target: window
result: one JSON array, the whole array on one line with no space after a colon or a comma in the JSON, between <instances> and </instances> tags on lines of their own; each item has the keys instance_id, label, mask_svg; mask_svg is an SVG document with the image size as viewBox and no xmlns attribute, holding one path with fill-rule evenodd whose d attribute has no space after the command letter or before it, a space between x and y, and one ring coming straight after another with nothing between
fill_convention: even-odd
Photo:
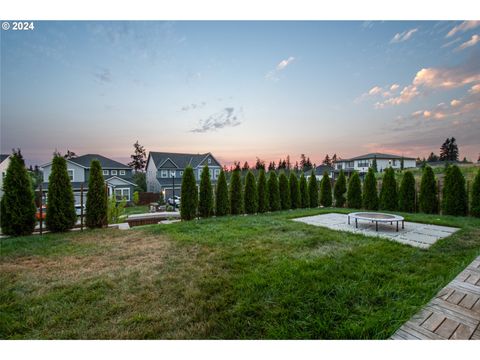
<instances>
[{"instance_id":1,"label":"window","mask_svg":"<svg viewBox=\"0 0 480 360\"><path fill-rule=\"evenodd\" d=\"M181 171L179 172L180 176L183 176L183 171Z\"/></svg>"},{"instance_id":2,"label":"window","mask_svg":"<svg viewBox=\"0 0 480 360\"><path fill-rule=\"evenodd\" d=\"M120 170L119 173L121 175L126 175L126 171L124 170Z\"/></svg>"},{"instance_id":3,"label":"window","mask_svg":"<svg viewBox=\"0 0 480 360\"><path fill-rule=\"evenodd\" d=\"M220 173L220 169L215 169L214 172L214 179L217 179Z\"/></svg>"},{"instance_id":4,"label":"window","mask_svg":"<svg viewBox=\"0 0 480 360\"><path fill-rule=\"evenodd\" d=\"M358 167L369 167L369 161L367 160L362 160L364 161L359 161L358 163Z\"/></svg>"},{"instance_id":5,"label":"window","mask_svg":"<svg viewBox=\"0 0 480 360\"><path fill-rule=\"evenodd\" d=\"M168 176L168 171L166 170L161 170L161 177L163 178L167 178Z\"/></svg>"},{"instance_id":6,"label":"window","mask_svg":"<svg viewBox=\"0 0 480 360\"><path fill-rule=\"evenodd\" d=\"M114 176L112 175L117 175L117 170L111 170L111 175Z\"/></svg>"},{"instance_id":7,"label":"window","mask_svg":"<svg viewBox=\"0 0 480 360\"><path fill-rule=\"evenodd\" d=\"M342 165L340 162L338 165L337 163L337 168L338 170L342 169Z\"/></svg>"},{"instance_id":8,"label":"window","mask_svg":"<svg viewBox=\"0 0 480 360\"><path fill-rule=\"evenodd\" d=\"M348 162L347 165L348 168L353 168L354 166L354 161L350 161L352 162Z\"/></svg>"},{"instance_id":9,"label":"window","mask_svg":"<svg viewBox=\"0 0 480 360\"><path fill-rule=\"evenodd\" d=\"M211 158L208 158L207 162L208 160L208 164L211 164Z\"/></svg>"},{"instance_id":10,"label":"window","mask_svg":"<svg viewBox=\"0 0 480 360\"><path fill-rule=\"evenodd\" d=\"M107 175L108 177L109 173L109 170L103 170L103 175Z\"/></svg>"},{"instance_id":11,"label":"window","mask_svg":"<svg viewBox=\"0 0 480 360\"><path fill-rule=\"evenodd\" d=\"M69 169L67 170L70 181L73 181L74 179L74 171L73 169Z\"/></svg>"},{"instance_id":12,"label":"window","mask_svg":"<svg viewBox=\"0 0 480 360\"><path fill-rule=\"evenodd\" d=\"M393 160L393 166L396 166L396 160Z\"/></svg>"},{"instance_id":13,"label":"window","mask_svg":"<svg viewBox=\"0 0 480 360\"><path fill-rule=\"evenodd\" d=\"M115 196L117 201L121 201L124 197L127 201L130 201L130 189L128 188L116 188L114 192L115 192Z\"/></svg>"},{"instance_id":14,"label":"window","mask_svg":"<svg viewBox=\"0 0 480 360\"><path fill-rule=\"evenodd\" d=\"M170 173L170 177L175 177L176 176L175 171L172 171L171 169Z\"/></svg>"}]
</instances>

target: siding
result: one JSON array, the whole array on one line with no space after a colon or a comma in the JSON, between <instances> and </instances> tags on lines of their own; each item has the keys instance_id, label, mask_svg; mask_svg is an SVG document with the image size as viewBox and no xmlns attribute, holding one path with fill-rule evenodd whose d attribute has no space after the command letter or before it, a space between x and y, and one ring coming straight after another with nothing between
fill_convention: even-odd
<instances>
[{"instance_id":1,"label":"siding","mask_svg":"<svg viewBox=\"0 0 480 360\"><path fill-rule=\"evenodd\" d=\"M73 182L85 182L85 168L75 164L68 161L67 162L67 170L73 170ZM51 171L52 165L50 164L43 168L43 176L44 182L48 182Z\"/></svg>"},{"instance_id":2,"label":"siding","mask_svg":"<svg viewBox=\"0 0 480 360\"><path fill-rule=\"evenodd\" d=\"M157 179L157 169L152 157L151 156L147 165L146 172L147 191L150 192L159 192L160 190L160 185Z\"/></svg>"}]
</instances>

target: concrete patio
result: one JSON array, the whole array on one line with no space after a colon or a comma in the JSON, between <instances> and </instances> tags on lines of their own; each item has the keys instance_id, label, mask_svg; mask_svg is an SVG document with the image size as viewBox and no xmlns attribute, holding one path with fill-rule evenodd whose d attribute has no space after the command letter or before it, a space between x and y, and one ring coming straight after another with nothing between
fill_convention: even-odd
<instances>
[{"instance_id":1,"label":"concrete patio","mask_svg":"<svg viewBox=\"0 0 480 360\"><path fill-rule=\"evenodd\" d=\"M355 228L355 221L349 226L346 214L331 213L294 219L294 221L302 222L310 225L326 227L334 230L351 232L361 234L368 236L375 236L399 242L408 245L421 248L428 248L438 240L449 236L460 229L457 228L434 225L409 222L405 222L405 226L397 232L395 222L392 226L390 223L378 223L378 233L375 229L375 224L368 221L358 221L358 228Z\"/></svg>"}]
</instances>

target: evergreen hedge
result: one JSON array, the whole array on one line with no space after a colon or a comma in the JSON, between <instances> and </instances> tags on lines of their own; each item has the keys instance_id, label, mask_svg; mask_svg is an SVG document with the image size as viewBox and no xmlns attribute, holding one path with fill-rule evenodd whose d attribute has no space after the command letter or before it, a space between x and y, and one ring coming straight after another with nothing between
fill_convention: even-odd
<instances>
[{"instance_id":1,"label":"evergreen hedge","mask_svg":"<svg viewBox=\"0 0 480 360\"><path fill-rule=\"evenodd\" d=\"M108 206L107 195L104 178L103 177L103 172L99 161L95 159L91 161L87 195L85 223L88 228L100 228L107 225L107 218Z\"/></svg>"},{"instance_id":2,"label":"evergreen hedge","mask_svg":"<svg viewBox=\"0 0 480 360\"><path fill-rule=\"evenodd\" d=\"M415 204L415 197L416 193L415 186L415 180L413 175L411 171L406 171L402 179L399 192L399 210L406 212L412 212L412 213L416 211Z\"/></svg>"},{"instance_id":3,"label":"evergreen hedge","mask_svg":"<svg viewBox=\"0 0 480 360\"><path fill-rule=\"evenodd\" d=\"M240 174L240 170L237 169L233 171L230 181L230 189L229 193L230 197L230 211L232 215L237 215L243 213L242 198L242 187Z\"/></svg>"},{"instance_id":4,"label":"evergreen hedge","mask_svg":"<svg viewBox=\"0 0 480 360\"><path fill-rule=\"evenodd\" d=\"M332 191L330 179L328 175L327 171L325 171L322 178L321 182L320 197L320 201L321 205L325 207L329 207L332 206Z\"/></svg>"},{"instance_id":5,"label":"evergreen hedge","mask_svg":"<svg viewBox=\"0 0 480 360\"><path fill-rule=\"evenodd\" d=\"M200 185L199 200L198 211L200 216L204 218L210 217L213 212L213 191L211 182L210 177L210 171L207 164L203 169L201 174Z\"/></svg>"},{"instance_id":6,"label":"evergreen hedge","mask_svg":"<svg viewBox=\"0 0 480 360\"><path fill-rule=\"evenodd\" d=\"M264 169L260 169L257 186L258 202L258 213L263 213L267 211L269 207L268 202L268 195L266 177Z\"/></svg>"},{"instance_id":7,"label":"evergreen hedge","mask_svg":"<svg viewBox=\"0 0 480 360\"><path fill-rule=\"evenodd\" d=\"M467 215L468 207L467 193L465 186L465 179L458 166L456 164L448 167L445 174L442 196L442 213L446 215L463 216Z\"/></svg>"},{"instance_id":8,"label":"evergreen hedge","mask_svg":"<svg viewBox=\"0 0 480 360\"><path fill-rule=\"evenodd\" d=\"M297 175L293 172L291 172L289 178L290 198L291 203L291 207L292 209L296 209L301 207L301 203L300 190Z\"/></svg>"},{"instance_id":9,"label":"evergreen hedge","mask_svg":"<svg viewBox=\"0 0 480 360\"><path fill-rule=\"evenodd\" d=\"M430 166L425 166L423 170L420 186L419 199L419 210L424 213L431 214L437 214L439 209L437 193L438 191L434 173Z\"/></svg>"},{"instance_id":10,"label":"evergreen hedge","mask_svg":"<svg viewBox=\"0 0 480 360\"><path fill-rule=\"evenodd\" d=\"M222 168L217 183L215 201L215 207L216 205L215 214L217 216L224 216L229 213L229 209L228 188L225 174Z\"/></svg>"},{"instance_id":11,"label":"evergreen hedge","mask_svg":"<svg viewBox=\"0 0 480 360\"><path fill-rule=\"evenodd\" d=\"M287 176L286 176L285 172L282 171L279 176L279 184L280 202L280 206L282 210L290 209L291 206L290 193L289 185Z\"/></svg>"},{"instance_id":12,"label":"evergreen hedge","mask_svg":"<svg viewBox=\"0 0 480 360\"><path fill-rule=\"evenodd\" d=\"M182 180L181 191L180 214L182 220L191 220L196 218L197 214L199 198L194 172L192 166L187 166L184 171Z\"/></svg>"},{"instance_id":13,"label":"evergreen hedge","mask_svg":"<svg viewBox=\"0 0 480 360\"><path fill-rule=\"evenodd\" d=\"M268 189L268 206L269 211L276 211L280 210L281 205L280 202L280 198L279 185L277 177L275 171L270 171L267 185Z\"/></svg>"},{"instance_id":14,"label":"evergreen hedge","mask_svg":"<svg viewBox=\"0 0 480 360\"><path fill-rule=\"evenodd\" d=\"M397 185L395 177L395 172L393 168L390 167L385 170L382 182L382 185L380 193L379 202L380 209L384 210L393 211L397 210L398 206L398 196Z\"/></svg>"},{"instance_id":15,"label":"evergreen hedge","mask_svg":"<svg viewBox=\"0 0 480 360\"><path fill-rule=\"evenodd\" d=\"M307 182L305 177L303 173L302 173L300 177L299 185L300 195L300 204L301 208L308 208L310 203L309 198Z\"/></svg>"},{"instance_id":16,"label":"evergreen hedge","mask_svg":"<svg viewBox=\"0 0 480 360\"><path fill-rule=\"evenodd\" d=\"M61 232L66 231L74 227L77 219L74 197L70 179L67 170L67 163L64 157L60 156L59 154L55 154L52 163L49 179L47 199L46 224L47 228L52 232Z\"/></svg>"},{"instance_id":17,"label":"evergreen hedge","mask_svg":"<svg viewBox=\"0 0 480 360\"><path fill-rule=\"evenodd\" d=\"M347 204L349 208L360 209L362 206L362 195L361 184L359 176L357 172L353 172L350 178L348 183L347 198Z\"/></svg>"},{"instance_id":18,"label":"evergreen hedge","mask_svg":"<svg viewBox=\"0 0 480 360\"><path fill-rule=\"evenodd\" d=\"M17 236L30 235L34 230L36 221L35 217L36 209L34 201L34 195L31 184L31 179L25 167L24 161L19 150L11 154L10 162L3 180L3 187L4 193L0 205L0 221L2 233L6 235Z\"/></svg>"},{"instance_id":19,"label":"evergreen hedge","mask_svg":"<svg viewBox=\"0 0 480 360\"><path fill-rule=\"evenodd\" d=\"M346 178L344 173L341 169L340 172L338 179L335 183L334 190L335 206L338 207L344 207L346 201L345 194L347 190L346 183Z\"/></svg>"},{"instance_id":20,"label":"evergreen hedge","mask_svg":"<svg viewBox=\"0 0 480 360\"><path fill-rule=\"evenodd\" d=\"M363 207L368 210L378 210L379 202L377 190L377 182L374 169L370 167L365 178L363 186Z\"/></svg>"},{"instance_id":21,"label":"evergreen hedge","mask_svg":"<svg viewBox=\"0 0 480 360\"><path fill-rule=\"evenodd\" d=\"M250 214L254 214L257 212L258 202L257 197L258 197L255 177L251 171L249 170L247 174L245 179L244 196L244 201L245 213Z\"/></svg>"},{"instance_id":22,"label":"evergreen hedge","mask_svg":"<svg viewBox=\"0 0 480 360\"><path fill-rule=\"evenodd\" d=\"M311 208L317 208L319 205L319 189L318 184L315 173L315 170L312 169L311 175L310 175L308 183L308 189L310 205Z\"/></svg>"},{"instance_id":23,"label":"evergreen hedge","mask_svg":"<svg viewBox=\"0 0 480 360\"><path fill-rule=\"evenodd\" d=\"M480 217L480 168L475 177L472 186L471 193L470 212L472 216L476 217Z\"/></svg>"}]
</instances>

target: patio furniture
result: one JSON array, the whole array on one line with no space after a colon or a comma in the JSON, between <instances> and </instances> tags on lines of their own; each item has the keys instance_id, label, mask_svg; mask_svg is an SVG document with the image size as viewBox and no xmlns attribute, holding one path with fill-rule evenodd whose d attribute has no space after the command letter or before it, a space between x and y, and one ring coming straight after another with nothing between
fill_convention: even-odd
<instances>
[{"instance_id":1,"label":"patio furniture","mask_svg":"<svg viewBox=\"0 0 480 360\"><path fill-rule=\"evenodd\" d=\"M356 212L348 214L348 223L350 226L350 218L355 219L355 227L358 228L358 220L364 220L368 221L375 222L375 228L378 233L378 223L390 223L392 226L395 221L396 225L396 231L399 232L399 222L403 223L402 224L402 229L404 229L404 217L392 214L381 213L367 212Z\"/></svg>"}]
</instances>

